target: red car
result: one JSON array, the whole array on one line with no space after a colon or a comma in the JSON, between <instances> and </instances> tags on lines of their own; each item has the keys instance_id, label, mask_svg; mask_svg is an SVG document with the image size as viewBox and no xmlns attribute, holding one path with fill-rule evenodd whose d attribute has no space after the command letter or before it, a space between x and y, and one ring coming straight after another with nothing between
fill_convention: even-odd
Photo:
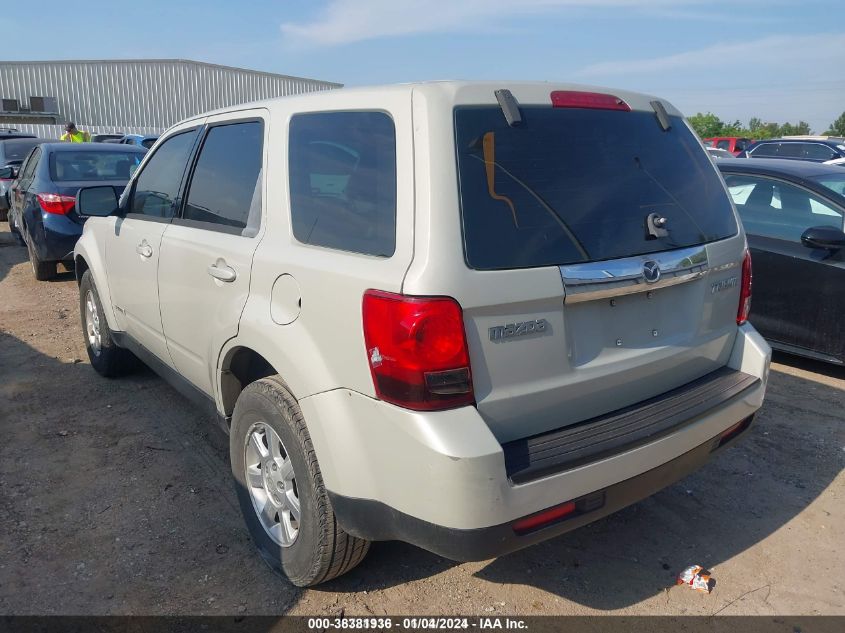
<instances>
[{"instance_id":1,"label":"red car","mask_svg":"<svg viewBox=\"0 0 845 633\"><path fill-rule=\"evenodd\" d=\"M742 137L713 137L703 139L704 145L708 147L715 147L720 149L724 149L731 152L735 156L749 147L755 140Z\"/></svg>"}]
</instances>

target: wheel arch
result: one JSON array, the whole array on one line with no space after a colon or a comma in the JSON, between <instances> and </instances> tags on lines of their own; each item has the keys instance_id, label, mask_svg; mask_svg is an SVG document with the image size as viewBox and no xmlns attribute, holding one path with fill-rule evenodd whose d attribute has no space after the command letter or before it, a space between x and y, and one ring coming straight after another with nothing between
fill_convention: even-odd
<instances>
[{"instance_id":1,"label":"wheel arch","mask_svg":"<svg viewBox=\"0 0 845 633\"><path fill-rule=\"evenodd\" d=\"M85 235L83 234L76 246L74 254L75 273L77 284L81 284L82 278L85 272L89 270L94 281L108 326L113 331L122 331L118 325L114 311L107 279L107 275L103 272L105 268L98 251L85 248L83 242Z\"/></svg>"},{"instance_id":2,"label":"wheel arch","mask_svg":"<svg viewBox=\"0 0 845 633\"><path fill-rule=\"evenodd\" d=\"M271 362L258 352L248 345L235 344L222 352L218 372L218 386L223 415L228 419L233 413L236 401L244 388L253 382L272 375L280 374Z\"/></svg>"}]
</instances>

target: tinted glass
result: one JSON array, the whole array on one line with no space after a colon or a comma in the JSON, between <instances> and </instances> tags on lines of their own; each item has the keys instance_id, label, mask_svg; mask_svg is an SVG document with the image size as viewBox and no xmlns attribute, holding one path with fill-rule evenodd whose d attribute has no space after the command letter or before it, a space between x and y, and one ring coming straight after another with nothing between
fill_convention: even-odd
<instances>
[{"instance_id":1,"label":"tinted glass","mask_svg":"<svg viewBox=\"0 0 845 633\"><path fill-rule=\"evenodd\" d=\"M778 154L779 157L784 158L800 158L804 156L804 149L807 145L800 143L781 143Z\"/></svg>"},{"instance_id":2,"label":"tinted glass","mask_svg":"<svg viewBox=\"0 0 845 633\"><path fill-rule=\"evenodd\" d=\"M143 158L143 154L138 152L114 151L116 152L88 151L58 151L50 154L50 169L51 179L56 182L73 181L128 180Z\"/></svg>"},{"instance_id":3,"label":"tinted glass","mask_svg":"<svg viewBox=\"0 0 845 633\"><path fill-rule=\"evenodd\" d=\"M146 138L141 141L141 145L146 148L151 148L155 143L157 139L158 138Z\"/></svg>"},{"instance_id":4,"label":"tinted glass","mask_svg":"<svg viewBox=\"0 0 845 633\"><path fill-rule=\"evenodd\" d=\"M335 112L297 115L291 119L289 152L290 172L291 212L294 235L300 242L377 256L391 256L395 249L396 203L396 148L394 123L387 114L379 112Z\"/></svg>"},{"instance_id":5,"label":"tinted glass","mask_svg":"<svg viewBox=\"0 0 845 633\"><path fill-rule=\"evenodd\" d=\"M257 231L260 220L261 199L260 195L263 136L263 126L261 122L246 122L212 127L203 142L192 178L183 217L190 220L220 225L242 230L249 226L249 230L243 233L254 235Z\"/></svg>"},{"instance_id":6,"label":"tinted glass","mask_svg":"<svg viewBox=\"0 0 845 633\"><path fill-rule=\"evenodd\" d=\"M827 175L815 177L811 179L840 195L845 196L845 172L841 175Z\"/></svg>"},{"instance_id":7,"label":"tinted glass","mask_svg":"<svg viewBox=\"0 0 845 633\"><path fill-rule=\"evenodd\" d=\"M764 157L773 157L778 155L778 150L779 144L775 143L767 143L756 146L750 153L754 158Z\"/></svg>"},{"instance_id":8,"label":"tinted glass","mask_svg":"<svg viewBox=\"0 0 845 633\"><path fill-rule=\"evenodd\" d=\"M522 107L523 124L509 128L499 107L463 107L455 110L459 181L466 262L475 269L532 267L611 259L691 246L735 235L738 229L728 197L710 159L681 118L671 117L671 128L664 132L653 113L534 107ZM648 238L645 219L654 212L667 219L668 237Z\"/></svg>"},{"instance_id":9,"label":"tinted glass","mask_svg":"<svg viewBox=\"0 0 845 633\"><path fill-rule=\"evenodd\" d=\"M22 167L20 172L19 179L21 182L30 180L41 155L41 148L36 147L32 152L28 159Z\"/></svg>"},{"instance_id":10,"label":"tinted glass","mask_svg":"<svg viewBox=\"0 0 845 633\"><path fill-rule=\"evenodd\" d=\"M818 160L830 160L836 157L836 153L830 148L822 144L816 143L810 143L805 145L805 152L804 154L806 158Z\"/></svg>"},{"instance_id":11,"label":"tinted glass","mask_svg":"<svg viewBox=\"0 0 845 633\"><path fill-rule=\"evenodd\" d=\"M729 150L730 148L730 141L726 139L718 141L716 147L722 149Z\"/></svg>"},{"instance_id":12,"label":"tinted glass","mask_svg":"<svg viewBox=\"0 0 845 633\"><path fill-rule=\"evenodd\" d=\"M725 174L725 180L746 230L749 234L798 242L803 232L810 227L827 226L842 229L843 217L841 210L835 208L829 203L801 188L779 180L752 176Z\"/></svg>"},{"instance_id":13,"label":"tinted glass","mask_svg":"<svg viewBox=\"0 0 845 633\"><path fill-rule=\"evenodd\" d=\"M19 161L23 160L33 147L43 142L41 139L23 139L3 142L3 152L6 162Z\"/></svg>"},{"instance_id":14,"label":"tinted glass","mask_svg":"<svg viewBox=\"0 0 845 633\"><path fill-rule=\"evenodd\" d=\"M152 155L137 179L129 212L162 218L171 218L174 214L173 204L177 197L184 172L197 132L194 130L169 137Z\"/></svg>"}]
</instances>

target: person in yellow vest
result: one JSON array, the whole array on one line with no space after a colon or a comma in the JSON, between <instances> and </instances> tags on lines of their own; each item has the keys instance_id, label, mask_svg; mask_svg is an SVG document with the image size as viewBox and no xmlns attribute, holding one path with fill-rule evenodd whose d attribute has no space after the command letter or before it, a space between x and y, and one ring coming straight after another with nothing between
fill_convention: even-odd
<instances>
[{"instance_id":1,"label":"person in yellow vest","mask_svg":"<svg viewBox=\"0 0 845 633\"><path fill-rule=\"evenodd\" d=\"M65 127L66 133L61 136L60 140L64 142L81 143L90 141L90 134L86 131L78 130L73 122L69 122Z\"/></svg>"}]
</instances>

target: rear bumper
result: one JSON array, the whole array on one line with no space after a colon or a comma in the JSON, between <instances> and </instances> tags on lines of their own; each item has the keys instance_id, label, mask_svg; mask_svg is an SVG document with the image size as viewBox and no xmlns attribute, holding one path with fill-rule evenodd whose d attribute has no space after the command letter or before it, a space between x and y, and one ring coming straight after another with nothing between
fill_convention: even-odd
<instances>
[{"instance_id":1,"label":"rear bumper","mask_svg":"<svg viewBox=\"0 0 845 633\"><path fill-rule=\"evenodd\" d=\"M82 233L83 226L64 216L48 214L41 212L40 223L30 231L30 237L34 242L34 247L39 258L43 261L72 261L75 245Z\"/></svg>"},{"instance_id":2,"label":"rear bumper","mask_svg":"<svg viewBox=\"0 0 845 633\"><path fill-rule=\"evenodd\" d=\"M488 560L569 532L639 501L682 479L704 465L712 456L738 440L752 424L753 415L744 426L742 431L723 444L719 436L656 468L575 500L575 512L555 522L525 534L517 534L510 522L485 528L469 529L446 528L408 515L377 501L354 499L329 493L334 510L344 528L349 533L370 540L398 540L411 543L446 558L462 562Z\"/></svg>"},{"instance_id":3,"label":"rear bumper","mask_svg":"<svg viewBox=\"0 0 845 633\"><path fill-rule=\"evenodd\" d=\"M435 413L411 412L347 390L335 390L300 399L301 405L339 523L352 534L372 540L400 539L458 560L483 559L536 543L594 520L638 500L694 471L710 457L722 433L739 422L751 418L763 403L771 349L749 325L740 327L728 367L756 378L751 385L729 398L698 412L684 423L653 440L557 472L543 473L528 481L516 482L509 476L504 450L473 406ZM510 526L513 521L568 501L575 501L580 510L559 523L518 537Z\"/></svg>"}]
</instances>

